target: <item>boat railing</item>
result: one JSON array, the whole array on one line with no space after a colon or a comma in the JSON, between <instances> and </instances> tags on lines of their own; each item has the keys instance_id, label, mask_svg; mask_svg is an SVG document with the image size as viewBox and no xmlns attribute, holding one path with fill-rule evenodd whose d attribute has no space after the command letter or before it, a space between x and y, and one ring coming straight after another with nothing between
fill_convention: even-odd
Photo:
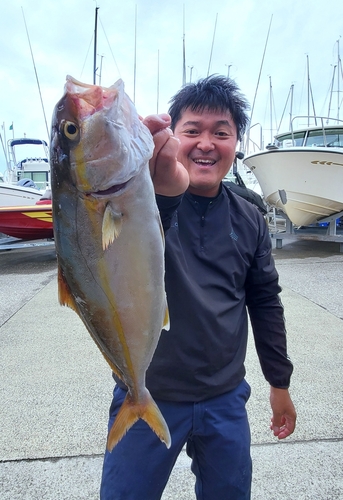
<instances>
[{"instance_id":1,"label":"boat railing","mask_svg":"<svg viewBox=\"0 0 343 500\"><path fill-rule=\"evenodd\" d=\"M317 128L321 128L323 135L324 147L328 146L326 137L325 128L329 126L332 127L336 125L343 126L343 121L336 118L317 116L299 115L292 118L290 125L291 130L290 131L292 139L291 138L293 145L295 141L294 137L294 133L300 129L294 130L294 120L306 119L308 120L312 119L315 121L315 125L305 127L308 129ZM316 123L320 121L320 125ZM335 123L329 123L330 121ZM306 141L307 136L305 136ZM326 121L326 123L323 122Z\"/></svg>"},{"instance_id":2,"label":"boat railing","mask_svg":"<svg viewBox=\"0 0 343 500\"><path fill-rule=\"evenodd\" d=\"M241 147L241 148L244 152L245 155L250 153L250 146L252 146L253 151L259 150L259 151L263 149L263 131L262 124L258 122L251 126L250 126L246 133L245 138ZM259 138L258 142L252 139L251 136L251 132L254 127L259 127Z\"/></svg>"}]
</instances>

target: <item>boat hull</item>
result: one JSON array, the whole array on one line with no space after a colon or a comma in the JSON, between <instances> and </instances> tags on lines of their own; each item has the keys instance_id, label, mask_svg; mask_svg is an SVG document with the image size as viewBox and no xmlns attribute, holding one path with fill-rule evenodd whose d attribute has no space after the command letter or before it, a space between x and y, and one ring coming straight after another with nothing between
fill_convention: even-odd
<instances>
[{"instance_id":1,"label":"boat hull","mask_svg":"<svg viewBox=\"0 0 343 500\"><path fill-rule=\"evenodd\" d=\"M52 208L50 202L45 205L9 207L0 207L0 232L13 237L27 240L53 238Z\"/></svg>"},{"instance_id":2,"label":"boat hull","mask_svg":"<svg viewBox=\"0 0 343 500\"><path fill-rule=\"evenodd\" d=\"M33 205L42 198L43 193L37 189L31 188L26 188L21 186L13 185L9 183L0 183L0 207L9 207L24 206Z\"/></svg>"},{"instance_id":3,"label":"boat hull","mask_svg":"<svg viewBox=\"0 0 343 500\"><path fill-rule=\"evenodd\" d=\"M270 205L283 211L295 225L302 226L311 224L343 210L343 151L331 148L307 147L292 147L294 148L268 150L247 156L244 160L245 165L252 170L258 180L266 202Z\"/></svg>"}]
</instances>

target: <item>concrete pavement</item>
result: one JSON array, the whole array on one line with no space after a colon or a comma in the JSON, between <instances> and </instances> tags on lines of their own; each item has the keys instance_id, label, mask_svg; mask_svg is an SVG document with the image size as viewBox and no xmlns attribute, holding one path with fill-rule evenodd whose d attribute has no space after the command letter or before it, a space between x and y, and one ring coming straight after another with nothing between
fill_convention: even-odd
<instances>
[{"instance_id":1,"label":"concrete pavement","mask_svg":"<svg viewBox=\"0 0 343 500\"><path fill-rule=\"evenodd\" d=\"M53 248L17 250L0 254L0 402L0 500L37 500L97 499L106 434L107 415L113 386L109 368L75 313L57 304L56 263ZM282 296L287 324L289 353L295 365L291 393L298 412L298 424L294 435L279 443L269 432L270 415L268 386L261 373L251 337L246 363L248 381L253 389L248 407L252 436L252 452L254 472L252 500L320 500L343 499L343 374L343 302L342 281L343 257L335 244L322 242L284 242L282 249L274 250L283 291ZM187 455L183 452L180 456L163 496L163 500L194 500L194 482Z\"/></svg>"}]
</instances>

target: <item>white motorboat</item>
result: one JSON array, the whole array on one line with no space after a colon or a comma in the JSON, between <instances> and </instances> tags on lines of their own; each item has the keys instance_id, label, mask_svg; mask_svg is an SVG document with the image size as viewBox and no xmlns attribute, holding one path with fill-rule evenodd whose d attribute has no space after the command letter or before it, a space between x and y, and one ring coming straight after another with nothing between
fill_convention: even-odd
<instances>
[{"instance_id":1,"label":"white motorboat","mask_svg":"<svg viewBox=\"0 0 343 500\"><path fill-rule=\"evenodd\" d=\"M50 170L49 155L47 143L43 140L26 138L8 140L8 147L9 159L7 169L3 177L0 181L0 207L13 206L33 205L42 198L46 190L50 185Z\"/></svg>"},{"instance_id":2,"label":"white motorboat","mask_svg":"<svg viewBox=\"0 0 343 500\"><path fill-rule=\"evenodd\" d=\"M284 212L294 225L301 226L306 226L343 211L343 121L335 119L335 124L329 125L331 119L316 117L318 125L304 128L298 130L276 135L274 143L267 146L265 150L249 155L243 160L244 164L254 173L261 187L266 203Z\"/></svg>"}]
</instances>

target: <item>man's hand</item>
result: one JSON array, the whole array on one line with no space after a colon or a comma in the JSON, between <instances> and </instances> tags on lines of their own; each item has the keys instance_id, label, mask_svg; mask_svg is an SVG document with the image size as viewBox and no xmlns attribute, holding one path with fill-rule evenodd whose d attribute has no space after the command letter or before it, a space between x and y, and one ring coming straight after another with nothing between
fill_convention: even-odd
<instances>
[{"instance_id":1,"label":"man's hand","mask_svg":"<svg viewBox=\"0 0 343 500\"><path fill-rule=\"evenodd\" d=\"M159 115L151 115L142 120L152 134L155 146L153 155L149 163L150 171L156 193L165 196L176 196L185 192L189 184L189 176L187 171L181 163L177 161L177 156L179 145L179 140L173 134L170 128L171 119L169 115L165 114Z\"/></svg>"},{"instance_id":2,"label":"man's hand","mask_svg":"<svg viewBox=\"0 0 343 500\"><path fill-rule=\"evenodd\" d=\"M270 427L274 434L279 439L283 439L292 434L295 428L296 420L296 412L288 391L287 389L280 389L271 387L270 392L270 402L273 414L271 419L271 423Z\"/></svg>"}]
</instances>

